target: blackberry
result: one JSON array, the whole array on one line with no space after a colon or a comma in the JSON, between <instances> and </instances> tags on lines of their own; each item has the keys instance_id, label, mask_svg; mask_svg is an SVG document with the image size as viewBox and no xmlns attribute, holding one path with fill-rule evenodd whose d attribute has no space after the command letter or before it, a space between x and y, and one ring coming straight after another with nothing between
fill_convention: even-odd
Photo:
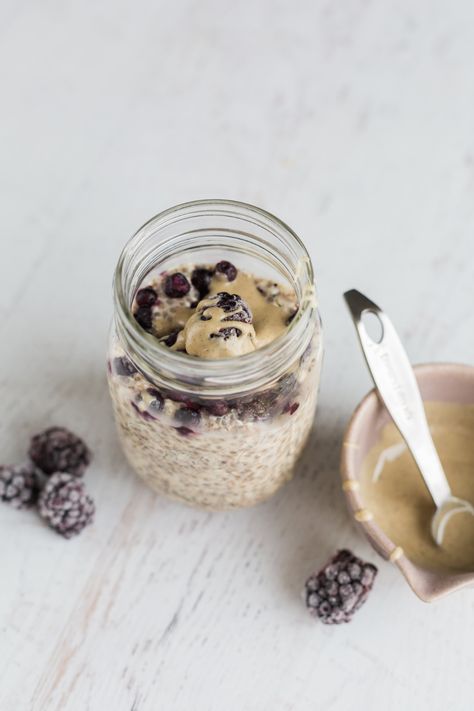
<instances>
[{"instance_id":1,"label":"blackberry","mask_svg":"<svg viewBox=\"0 0 474 711\"><path fill-rule=\"evenodd\" d=\"M268 391L260 394L251 399L240 400L237 404L237 412L240 418L253 421L267 419L274 415L276 399L274 391Z\"/></svg>"},{"instance_id":2,"label":"blackberry","mask_svg":"<svg viewBox=\"0 0 474 711\"><path fill-rule=\"evenodd\" d=\"M306 604L311 613L326 624L337 624L349 622L354 614L365 602L372 587L378 571L374 565L361 560L348 550L340 550L326 565L323 569L309 578L305 585L305 594Z\"/></svg>"},{"instance_id":3,"label":"blackberry","mask_svg":"<svg viewBox=\"0 0 474 711\"><path fill-rule=\"evenodd\" d=\"M224 260L216 264L215 270L216 272L224 275L227 279L230 282L235 280L238 272L235 266L231 263Z\"/></svg>"},{"instance_id":4,"label":"blackberry","mask_svg":"<svg viewBox=\"0 0 474 711\"><path fill-rule=\"evenodd\" d=\"M189 293L191 286L186 277L180 272L175 273L167 276L165 280L164 290L166 295L171 298L181 298Z\"/></svg>"},{"instance_id":5,"label":"blackberry","mask_svg":"<svg viewBox=\"0 0 474 711\"><path fill-rule=\"evenodd\" d=\"M146 287L139 290L136 295L135 299L138 306L151 306L155 304L157 300L157 293L152 287Z\"/></svg>"},{"instance_id":6,"label":"blackberry","mask_svg":"<svg viewBox=\"0 0 474 711\"><path fill-rule=\"evenodd\" d=\"M121 357L116 357L113 362L113 367L116 374L122 376L130 377L136 373L137 369L126 356Z\"/></svg>"},{"instance_id":7,"label":"blackberry","mask_svg":"<svg viewBox=\"0 0 474 711\"><path fill-rule=\"evenodd\" d=\"M30 507L35 503L38 497L39 490L40 474L34 465L30 462L11 466L0 466L0 500L18 509Z\"/></svg>"},{"instance_id":8,"label":"blackberry","mask_svg":"<svg viewBox=\"0 0 474 711\"><path fill-rule=\"evenodd\" d=\"M210 283L214 272L206 268L201 268L199 267L194 269L191 275L191 282L193 286L197 289L201 300L209 293L210 287Z\"/></svg>"},{"instance_id":9,"label":"blackberry","mask_svg":"<svg viewBox=\"0 0 474 711\"><path fill-rule=\"evenodd\" d=\"M134 314L135 319L142 328L148 331L150 331L152 327L153 318L151 308L150 306L140 306Z\"/></svg>"},{"instance_id":10,"label":"blackberry","mask_svg":"<svg viewBox=\"0 0 474 711\"><path fill-rule=\"evenodd\" d=\"M49 478L40 494L38 502L38 509L40 514L53 529L66 538L70 538L80 533L84 527L93 522L95 507L93 500L86 494L83 481L70 474L62 472L56 472Z\"/></svg>"},{"instance_id":11,"label":"blackberry","mask_svg":"<svg viewBox=\"0 0 474 711\"><path fill-rule=\"evenodd\" d=\"M81 439L65 428L59 427L51 427L32 438L29 451L29 456L36 466L48 475L58 472L66 472L77 477L83 474L91 459L90 451Z\"/></svg>"}]
</instances>

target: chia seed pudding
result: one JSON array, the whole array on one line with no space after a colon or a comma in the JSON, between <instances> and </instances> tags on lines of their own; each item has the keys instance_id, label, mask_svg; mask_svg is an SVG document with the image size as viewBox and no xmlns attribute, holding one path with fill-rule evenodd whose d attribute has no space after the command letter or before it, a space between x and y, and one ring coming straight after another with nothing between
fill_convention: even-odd
<instances>
[{"instance_id":1,"label":"chia seed pudding","mask_svg":"<svg viewBox=\"0 0 474 711\"><path fill-rule=\"evenodd\" d=\"M151 369L145 355L127 342L127 337L114 328L110 342L108 376L115 417L123 449L132 468L157 492L187 503L211 509L225 509L253 505L268 498L284 483L290 479L313 424L320 375L321 353L319 319L314 321L312 330L300 349L291 347L291 357L270 370L268 350L286 339L302 310L308 309L308 293L298 294L288 286L274 279L260 276L244 268L235 260L222 259L216 262L182 262L170 269L154 268L135 284L127 316L131 327L158 354ZM235 382L225 388L203 387L197 371L203 365L212 369L215 364L231 378L236 373ZM261 376L269 370L267 379L260 377L258 387L250 387L238 378L239 367L250 357L261 356ZM187 378L179 382L168 377L166 362L174 353L187 370ZM314 292L309 288L309 298L314 300Z\"/></svg>"}]
</instances>

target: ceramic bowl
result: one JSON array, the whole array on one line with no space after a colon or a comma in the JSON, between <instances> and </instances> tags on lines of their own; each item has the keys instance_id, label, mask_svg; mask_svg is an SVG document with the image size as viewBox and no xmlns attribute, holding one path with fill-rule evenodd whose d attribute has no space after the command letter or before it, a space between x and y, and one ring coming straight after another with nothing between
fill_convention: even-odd
<instances>
[{"instance_id":1,"label":"ceramic bowl","mask_svg":"<svg viewBox=\"0 0 474 711\"><path fill-rule=\"evenodd\" d=\"M342 485L350 511L373 547L382 557L392 562L398 567L412 589L424 601L432 601L454 591L469 585L474 585L474 572L450 574L426 570L410 561L401 548L397 547L384 532L382 527L373 520L369 511L365 508L359 481L363 461L368 452L379 438L381 431L391 419L374 388L362 401L353 414L344 437L341 460ZM414 367L423 400L464 404L474 404L474 367L458 364L427 364Z\"/></svg>"}]
</instances>

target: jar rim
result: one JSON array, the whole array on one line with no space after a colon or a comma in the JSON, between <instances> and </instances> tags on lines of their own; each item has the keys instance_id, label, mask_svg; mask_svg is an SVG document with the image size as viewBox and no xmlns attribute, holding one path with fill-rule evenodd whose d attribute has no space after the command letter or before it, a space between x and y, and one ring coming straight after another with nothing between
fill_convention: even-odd
<instances>
[{"instance_id":1,"label":"jar rim","mask_svg":"<svg viewBox=\"0 0 474 711\"><path fill-rule=\"evenodd\" d=\"M224 199L202 199L178 204L159 213L143 224L126 243L119 257L115 271L113 284L117 327L134 362L150 376L150 370L153 374L159 363L159 377L173 383L173 388L194 391L216 397L220 391L227 393L237 382L239 392L260 386L272 377L276 377L285 364L304 352L312 336L310 324L314 323L320 330L320 321L316 301L314 282L314 273L310 257L301 239L285 222L266 210L244 202ZM172 351L151 334L142 329L133 316L126 281L127 261L151 235L158 234L166 225L193 215L215 217L223 216L243 219L251 217L258 224L291 242L298 257L297 265L301 272L293 278L303 278L305 286L296 316L284 332L272 341L253 352L244 355L222 359L199 359L177 351ZM264 241L252 234L257 244Z\"/></svg>"}]
</instances>

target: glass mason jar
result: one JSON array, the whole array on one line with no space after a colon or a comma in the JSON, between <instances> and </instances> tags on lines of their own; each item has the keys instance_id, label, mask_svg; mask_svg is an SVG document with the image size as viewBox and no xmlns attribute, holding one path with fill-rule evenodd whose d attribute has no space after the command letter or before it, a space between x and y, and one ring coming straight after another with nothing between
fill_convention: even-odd
<instances>
[{"instance_id":1,"label":"glass mason jar","mask_svg":"<svg viewBox=\"0 0 474 711\"><path fill-rule=\"evenodd\" d=\"M127 243L118 261L114 281L115 312L109 345L108 376L115 417L122 446L132 468L157 492L189 504L217 510L253 505L266 499L291 478L312 426L317 402L322 354L321 324L316 303L312 265L304 245L291 229L274 216L260 209L243 203L221 200L203 200L180 205L165 211L148 221ZM215 360L207 360L169 349L140 327L131 311L134 295L151 270L168 271L187 264L211 264L223 259L230 261L239 269L260 277L269 278L295 293L299 309L284 333L260 349L238 357ZM199 414L197 426L183 427L175 415L184 404Z\"/></svg>"}]
</instances>

